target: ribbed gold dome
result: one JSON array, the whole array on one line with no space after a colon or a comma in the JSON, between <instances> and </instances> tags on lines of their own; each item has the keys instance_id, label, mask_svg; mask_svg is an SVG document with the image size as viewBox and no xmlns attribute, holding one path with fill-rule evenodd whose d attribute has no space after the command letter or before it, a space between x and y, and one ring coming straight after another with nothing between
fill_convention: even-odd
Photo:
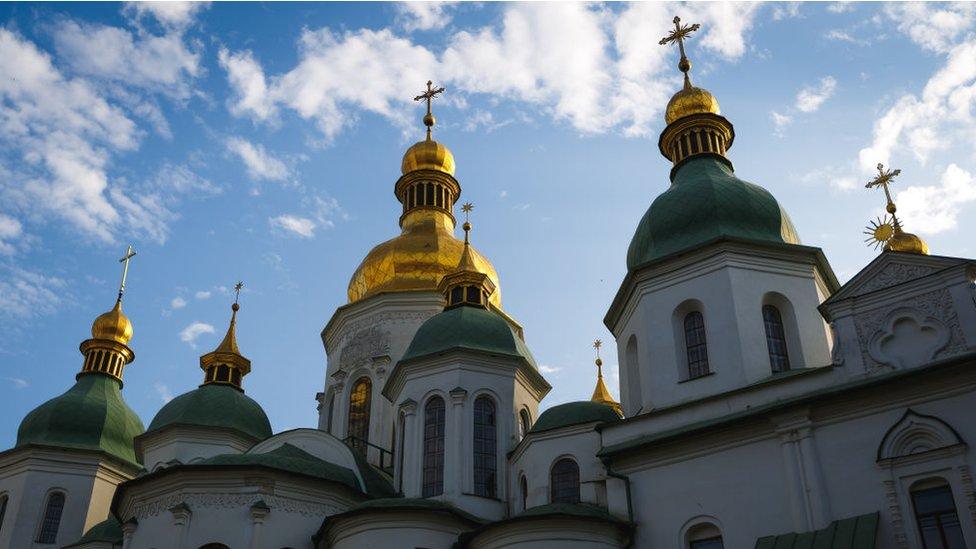
<instances>
[{"instance_id":1,"label":"ribbed gold dome","mask_svg":"<svg viewBox=\"0 0 976 549\"><path fill-rule=\"evenodd\" d=\"M121 301L117 301L111 310L97 317L93 323L91 330L93 339L111 340L125 345L131 340L133 333L133 328L131 323L127 317L122 311L121 306Z\"/></svg>"},{"instance_id":2,"label":"ribbed gold dome","mask_svg":"<svg viewBox=\"0 0 976 549\"><path fill-rule=\"evenodd\" d=\"M455 172L455 163L453 155L449 149L441 143L429 139L418 142L409 148L403 156L401 167L401 173L406 174L413 171L425 169L440 171L453 176Z\"/></svg>"},{"instance_id":3,"label":"ribbed gold dome","mask_svg":"<svg viewBox=\"0 0 976 549\"><path fill-rule=\"evenodd\" d=\"M929 249L926 243L919 237L910 233L903 232L899 230L885 245L885 249L890 251L928 255Z\"/></svg>"},{"instance_id":4,"label":"ribbed gold dome","mask_svg":"<svg viewBox=\"0 0 976 549\"><path fill-rule=\"evenodd\" d=\"M443 212L429 209L420 209L408 213L402 222L402 234L374 247L355 271L348 286L348 297L350 303L384 292L427 291L437 292L441 278L457 269L465 244L454 236L454 221ZM497 273L489 260L472 248L471 258L478 271L487 274L496 288L489 301L498 308L501 304L501 293Z\"/></svg>"},{"instance_id":5,"label":"ribbed gold dome","mask_svg":"<svg viewBox=\"0 0 976 549\"><path fill-rule=\"evenodd\" d=\"M666 108L665 118L668 125L676 120L690 115L706 113L716 114L720 114L720 108L717 99L708 91L702 88L695 87L686 83L685 87L674 95L670 100Z\"/></svg>"}]
</instances>

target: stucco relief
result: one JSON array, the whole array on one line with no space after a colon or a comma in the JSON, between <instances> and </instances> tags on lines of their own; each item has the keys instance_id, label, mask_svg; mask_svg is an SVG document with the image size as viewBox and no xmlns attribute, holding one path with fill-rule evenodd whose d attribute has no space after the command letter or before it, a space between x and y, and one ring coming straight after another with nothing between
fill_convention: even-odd
<instances>
[{"instance_id":1,"label":"stucco relief","mask_svg":"<svg viewBox=\"0 0 976 549\"><path fill-rule=\"evenodd\" d=\"M376 326L371 326L356 332L348 338L340 353L339 369L348 371L362 365L374 357L386 356L389 352L390 346L390 333Z\"/></svg>"},{"instance_id":2,"label":"stucco relief","mask_svg":"<svg viewBox=\"0 0 976 549\"><path fill-rule=\"evenodd\" d=\"M133 516L140 520L156 516L181 503L185 503L191 511L196 508L235 508L246 509L261 499L274 510L289 513L293 513L311 517L319 517L326 516L345 510L337 506L260 494L210 493L205 494L191 493L177 493L154 499L135 506L133 510Z\"/></svg>"},{"instance_id":3,"label":"stucco relief","mask_svg":"<svg viewBox=\"0 0 976 549\"><path fill-rule=\"evenodd\" d=\"M877 290L894 286L898 284L924 277L936 270L934 267L925 265L911 265L905 264L893 263L884 267L871 278L863 283L857 290L857 295Z\"/></svg>"},{"instance_id":4,"label":"stucco relief","mask_svg":"<svg viewBox=\"0 0 976 549\"><path fill-rule=\"evenodd\" d=\"M338 337L340 341L354 336L360 332L379 325L406 322L420 324L441 311L437 311L390 311L374 314L346 325Z\"/></svg>"},{"instance_id":5,"label":"stucco relief","mask_svg":"<svg viewBox=\"0 0 976 549\"><path fill-rule=\"evenodd\" d=\"M939 320L933 317L924 315L921 311L909 308L898 308L888 314L881 326L870 338L868 348L869 353L877 362L900 368L915 366L927 363L948 343L950 337L948 328Z\"/></svg>"},{"instance_id":6,"label":"stucco relief","mask_svg":"<svg viewBox=\"0 0 976 549\"><path fill-rule=\"evenodd\" d=\"M893 369L896 365L887 361L886 356L890 356L890 351L878 358L872 352L872 343L883 334L892 331L892 323L898 320L897 310L914 310L915 324L922 324L924 320L939 324L944 328L947 338L946 342L933 352L929 360L942 358L963 352L966 348L965 342L951 296L945 288L912 297L896 304L857 314L854 319L859 344L866 371L871 372L883 369ZM903 330L911 327L904 325Z\"/></svg>"},{"instance_id":7,"label":"stucco relief","mask_svg":"<svg viewBox=\"0 0 976 549\"><path fill-rule=\"evenodd\" d=\"M891 480L885 480L883 482L887 507L895 540L895 546L899 549L907 549L909 546L905 529L904 520L899 500L896 481Z\"/></svg>"}]
</instances>

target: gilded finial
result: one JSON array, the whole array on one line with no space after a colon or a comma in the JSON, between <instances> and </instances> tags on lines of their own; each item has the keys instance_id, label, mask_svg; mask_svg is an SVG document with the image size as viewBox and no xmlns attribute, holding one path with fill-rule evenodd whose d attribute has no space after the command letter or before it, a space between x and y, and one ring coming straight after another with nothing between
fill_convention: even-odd
<instances>
[{"instance_id":1,"label":"gilded finial","mask_svg":"<svg viewBox=\"0 0 976 549\"><path fill-rule=\"evenodd\" d=\"M679 70L684 73L685 88L690 88L691 86L688 74L691 67L691 61L687 58L684 46L684 40L688 38L692 33L700 29L700 24L680 25L680 17L674 16L673 23L675 28L659 41L659 45L667 45L677 43L680 53L680 58L678 66Z\"/></svg>"},{"instance_id":2,"label":"gilded finial","mask_svg":"<svg viewBox=\"0 0 976 549\"><path fill-rule=\"evenodd\" d=\"M239 299L240 293L245 284L241 281L234 285L235 295L235 300L232 306L232 310L236 312L240 308L239 303Z\"/></svg>"},{"instance_id":3,"label":"gilded finial","mask_svg":"<svg viewBox=\"0 0 976 549\"><path fill-rule=\"evenodd\" d=\"M593 344L593 348L595 349L596 355L595 363L598 368L598 377L602 379L602 360L600 357L600 349L602 345L602 341L600 339L596 339Z\"/></svg>"},{"instance_id":4,"label":"gilded finial","mask_svg":"<svg viewBox=\"0 0 976 549\"><path fill-rule=\"evenodd\" d=\"M901 223L896 214L897 209L890 192L890 186L893 182L894 178L900 175L901 169L885 169L883 163L877 163L878 175L866 184L865 188L875 188L880 187L884 190L886 201L886 210L890 217L879 218L871 221L865 229L864 233L869 235L865 241L876 248L883 244L886 251L892 251L921 254L928 254L928 246L922 239L915 235L904 231Z\"/></svg>"},{"instance_id":5,"label":"gilded finial","mask_svg":"<svg viewBox=\"0 0 976 549\"><path fill-rule=\"evenodd\" d=\"M424 124L427 127L426 138L429 142L431 139L431 130L436 121L431 109L431 103L435 96L445 91L445 87L435 88L434 89L432 81L428 80L426 91L414 98L415 101L426 100L426 113L423 119Z\"/></svg>"},{"instance_id":6,"label":"gilded finial","mask_svg":"<svg viewBox=\"0 0 976 549\"><path fill-rule=\"evenodd\" d=\"M117 298L117 302L121 302L125 289L125 285L129 266L129 262L136 254L132 246L128 245L127 249L123 258L119 259L119 262L123 264L123 268L122 275Z\"/></svg>"},{"instance_id":7,"label":"gilded finial","mask_svg":"<svg viewBox=\"0 0 976 549\"><path fill-rule=\"evenodd\" d=\"M239 301L240 292L244 286L244 282L240 281L234 285L235 299L232 305L232 314L226 334L215 350L200 357L200 367L205 372L204 384L222 384L231 386L243 392L242 378L250 372L251 366L250 361L241 354L236 338L236 315L240 308Z\"/></svg>"},{"instance_id":8,"label":"gilded finial","mask_svg":"<svg viewBox=\"0 0 976 549\"><path fill-rule=\"evenodd\" d=\"M465 244L467 244L469 240L469 232L471 229L471 225L469 219L470 213L474 207L471 202L466 202L468 203L463 204L461 209L465 215L465 221L462 227L465 233Z\"/></svg>"}]
</instances>

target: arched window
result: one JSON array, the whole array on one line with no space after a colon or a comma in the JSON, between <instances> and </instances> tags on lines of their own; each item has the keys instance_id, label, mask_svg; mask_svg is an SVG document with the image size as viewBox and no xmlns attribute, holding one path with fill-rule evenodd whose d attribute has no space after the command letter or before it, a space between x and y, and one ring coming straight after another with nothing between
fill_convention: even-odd
<instances>
[{"instance_id":1,"label":"arched window","mask_svg":"<svg viewBox=\"0 0 976 549\"><path fill-rule=\"evenodd\" d=\"M924 549L965 549L965 544L960 523L950 487L945 484L938 486L912 490L911 495L917 524L922 541Z\"/></svg>"},{"instance_id":2,"label":"arched window","mask_svg":"<svg viewBox=\"0 0 976 549\"><path fill-rule=\"evenodd\" d=\"M226 545L219 543L208 543L202 546L198 549L230 549Z\"/></svg>"},{"instance_id":3,"label":"arched window","mask_svg":"<svg viewBox=\"0 0 976 549\"><path fill-rule=\"evenodd\" d=\"M518 433L518 438L520 442L531 429L531 420L528 411L523 409L519 412Z\"/></svg>"},{"instance_id":4,"label":"arched window","mask_svg":"<svg viewBox=\"0 0 976 549\"><path fill-rule=\"evenodd\" d=\"M706 341L705 327L702 313L698 311L692 311L685 316L684 321L684 330L687 358L688 374L689 380L709 374L709 368Z\"/></svg>"},{"instance_id":5,"label":"arched window","mask_svg":"<svg viewBox=\"0 0 976 549\"><path fill-rule=\"evenodd\" d=\"M474 410L474 494L491 498L496 496L496 482L497 442L496 415L495 404L490 397L483 395L475 399Z\"/></svg>"},{"instance_id":6,"label":"arched window","mask_svg":"<svg viewBox=\"0 0 976 549\"><path fill-rule=\"evenodd\" d=\"M8 501L8 497L5 493L4 495L0 496L0 534L3 530L3 525L5 514L6 509Z\"/></svg>"},{"instance_id":7,"label":"arched window","mask_svg":"<svg viewBox=\"0 0 976 549\"><path fill-rule=\"evenodd\" d=\"M689 549L724 549L723 541L720 530L714 524L708 523L704 523L696 526L689 530L687 538Z\"/></svg>"},{"instance_id":8,"label":"arched window","mask_svg":"<svg viewBox=\"0 0 976 549\"><path fill-rule=\"evenodd\" d=\"M520 479L520 488L521 508L523 511L527 509L527 499L528 495L527 482L525 475L522 475Z\"/></svg>"},{"instance_id":9,"label":"arched window","mask_svg":"<svg viewBox=\"0 0 976 549\"><path fill-rule=\"evenodd\" d=\"M771 368L773 372L783 372L790 370L790 364L787 347L786 337L782 317L778 308L772 305L766 305L762 306L762 313Z\"/></svg>"},{"instance_id":10,"label":"arched window","mask_svg":"<svg viewBox=\"0 0 976 549\"><path fill-rule=\"evenodd\" d=\"M580 482L578 465L572 459L566 458L562 458L555 463L552 468L550 474L550 497L551 503L578 503L580 500Z\"/></svg>"},{"instance_id":11,"label":"arched window","mask_svg":"<svg viewBox=\"0 0 976 549\"><path fill-rule=\"evenodd\" d=\"M52 544L56 543L60 523L65 502L65 495L61 492L52 492L48 497L37 539L37 543Z\"/></svg>"},{"instance_id":12,"label":"arched window","mask_svg":"<svg viewBox=\"0 0 976 549\"><path fill-rule=\"evenodd\" d=\"M369 433L371 398L371 380L367 377L362 377L355 382L350 393L347 437L353 447L365 454Z\"/></svg>"},{"instance_id":13,"label":"arched window","mask_svg":"<svg viewBox=\"0 0 976 549\"><path fill-rule=\"evenodd\" d=\"M422 494L423 498L443 494L443 482L445 435L445 405L443 399L439 397L432 397L425 406L424 423L423 480Z\"/></svg>"},{"instance_id":14,"label":"arched window","mask_svg":"<svg viewBox=\"0 0 976 549\"><path fill-rule=\"evenodd\" d=\"M628 408L628 416L636 415L643 409L643 399L640 368L638 357L638 348L636 335L631 335L628 341L625 352L626 376L627 374L626 384L621 383L622 395L626 395L626 399L625 403Z\"/></svg>"}]
</instances>

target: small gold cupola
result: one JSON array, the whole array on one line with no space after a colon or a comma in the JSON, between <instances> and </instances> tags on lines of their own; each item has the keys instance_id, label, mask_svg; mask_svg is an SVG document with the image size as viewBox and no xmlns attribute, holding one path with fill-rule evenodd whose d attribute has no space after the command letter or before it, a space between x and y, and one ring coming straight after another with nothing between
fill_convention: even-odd
<instances>
[{"instance_id":1,"label":"small gold cupola","mask_svg":"<svg viewBox=\"0 0 976 549\"><path fill-rule=\"evenodd\" d=\"M439 289L445 296L448 309L463 305L469 305L489 309L490 299L496 288L490 277L478 269L473 259L469 239L469 234L472 227L468 217L473 208L472 203L467 203L462 206L466 219L462 227L465 233L464 246L459 263L454 271L444 276L439 285Z\"/></svg>"},{"instance_id":2,"label":"small gold cupola","mask_svg":"<svg viewBox=\"0 0 976 549\"><path fill-rule=\"evenodd\" d=\"M718 101L709 91L692 85L689 74L692 65L685 52L684 40L700 28L700 24L680 25L680 18L676 16L673 20L675 29L659 41L660 45L678 44L680 55L678 67L683 74L683 88L670 99L665 112L665 119L667 126L660 136L659 151L676 166L687 158L700 155L717 155L727 162L725 155L734 140L734 130L731 122L721 116Z\"/></svg>"},{"instance_id":3,"label":"small gold cupola","mask_svg":"<svg viewBox=\"0 0 976 549\"><path fill-rule=\"evenodd\" d=\"M619 403L615 401L604 382L602 374L602 360L600 357L600 349L602 345L602 340L596 339L593 344L596 354L595 365L597 366L598 374L597 382L591 398L591 402L604 404L614 409L618 416L623 417L622 410Z\"/></svg>"},{"instance_id":4,"label":"small gold cupola","mask_svg":"<svg viewBox=\"0 0 976 549\"><path fill-rule=\"evenodd\" d=\"M902 173L900 169L885 169L883 164L879 163L877 167L878 175L866 184L866 188L875 188L880 187L884 190L886 201L886 210L890 217L879 218L875 221L871 221L864 231L868 236L866 242L876 248L883 245L885 251L891 251L924 255L929 255L929 249L924 240L913 234L905 232L896 214L897 208L891 196L889 187L895 178Z\"/></svg>"},{"instance_id":5,"label":"small gold cupola","mask_svg":"<svg viewBox=\"0 0 976 549\"><path fill-rule=\"evenodd\" d=\"M395 194L404 207L400 222L402 228L411 214L421 210L434 211L447 214L453 223L453 205L460 194L460 185L454 177L455 171L454 156L446 146L432 139L432 128L436 121L431 109L432 100L446 89L442 87L434 88L432 81L428 81L426 91L414 98L414 101L426 101L426 113L422 121L426 127L426 139L411 146L404 155L401 165L402 176L395 185Z\"/></svg>"},{"instance_id":6,"label":"small gold cupola","mask_svg":"<svg viewBox=\"0 0 976 549\"><path fill-rule=\"evenodd\" d=\"M215 350L200 357L200 368L206 373L203 385L214 384L229 385L243 392L242 378L250 372L251 368L250 360L241 355L236 340L236 315L240 308L239 301L240 292L243 287L243 282L238 282L235 286L235 300L232 306L232 314L228 330L221 342Z\"/></svg>"},{"instance_id":7,"label":"small gold cupola","mask_svg":"<svg viewBox=\"0 0 976 549\"><path fill-rule=\"evenodd\" d=\"M122 382L123 368L134 360L134 353L128 344L133 334L132 324L122 310L122 299L124 294L129 262L137 254L129 245L124 256L119 260L123 265L123 271L116 302L112 309L98 316L93 323L91 329L91 338L80 343L80 351L85 357L82 369L76 377L88 374L106 375Z\"/></svg>"}]
</instances>

